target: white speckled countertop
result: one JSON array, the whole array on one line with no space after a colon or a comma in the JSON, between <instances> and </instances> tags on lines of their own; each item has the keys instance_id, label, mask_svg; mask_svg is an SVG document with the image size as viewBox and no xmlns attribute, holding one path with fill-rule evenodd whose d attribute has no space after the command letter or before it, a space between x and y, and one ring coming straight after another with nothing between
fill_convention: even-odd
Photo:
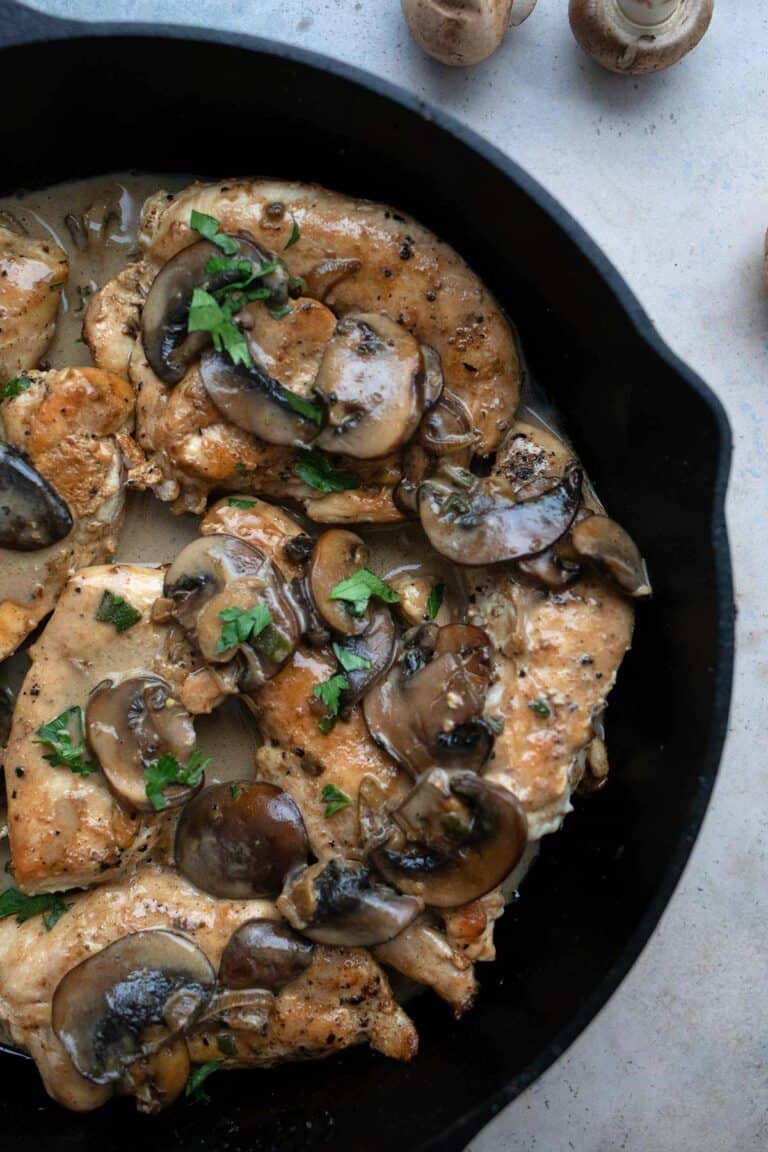
<instances>
[{"instance_id":1,"label":"white speckled countertop","mask_svg":"<svg viewBox=\"0 0 768 1152\"><path fill-rule=\"evenodd\" d=\"M566 0L544 0L491 61L469 72L452 72L427 60L411 42L396 0L229 0L100 0L98 18L219 25L333 54L399 84L453 113L522 163L582 223L621 271L670 346L709 382L727 406L736 442L728 510L739 608L737 673L729 738L713 802L685 875L651 942L615 996L565 1056L497 1118L471 1146L475 1152L764 1152L768 1145L768 780L765 745L768 711L768 630L766 624L768 537L768 298L761 279L763 236L768 220L768 10L762 0L719 0L711 29L697 50L671 72L639 80L611 76L584 57L570 36ZM71 18L94 16L93 0L39 0L30 6Z\"/></svg>"}]
</instances>

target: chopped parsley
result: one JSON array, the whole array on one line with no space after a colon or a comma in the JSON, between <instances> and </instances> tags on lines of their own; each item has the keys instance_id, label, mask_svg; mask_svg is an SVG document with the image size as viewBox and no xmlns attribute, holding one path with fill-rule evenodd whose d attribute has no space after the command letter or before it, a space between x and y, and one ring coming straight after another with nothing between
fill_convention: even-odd
<instances>
[{"instance_id":1,"label":"chopped parsley","mask_svg":"<svg viewBox=\"0 0 768 1152\"><path fill-rule=\"evenodd\" d=\"M194 289L189 311L187 326L188 332L204 331L210 333L216 351L225 351L235 365L254 366L245 336L232 319L234 312L239 310L240 305L233 297L225 298L220 302L203 288L198 287Z\"/></svg>"},{"instance_id":2,"label":"chopped parsley","mask_svg":"<svg viewBox=\"0 0 768 1152\"><path fill-rule=\"evenodd\" d=\"M280 320L282 319L293 311L293 305L289 302L287 302L283 305L275 309L270 309L269 312L270 316L275 320Z\"/></svg>"},{"instance_id":3,"label":"chopped parsley","mask_svg":"<svg viewBox=\"0 0 768 1152\"><path fill-rule=\"evenodd\" d=\"M198 1103L210 1103L210 1097L202 1088L203 1083L223 1065L223 1059L219 1058L209 1061L195 1068L190 1074L185 1089L185 1096Z\"/></svg>"},{"instance_id":4,"label":"chopped parsley","mask_svg":"<svg viewBox=\"0 0 768 1152\"><path fill-rule=\"evenodd\" d=\"M371 669L372 665L370 660L358 655L350 649L333 642L333 650L342 669L346 672Z\"/></svg>"},{"instance_id":5,"label":"chopped parsley","mask_svg":"<svg viewBox=\"0 0 768 1152\"><path fill-rule=\"evenodd\" d=\"M53 766L67 767L74 773L85 776L95 773L98 767L86 757L86 749L84 739L82 710L78 705L66 710L52 720L37 729L36 734L38 739L34 742L50 746L51 752L44 755L43 759Z\"/></svg>"},{"instance_id":6,"label":"chopped parsley","mask_svg":"<svg viewBox=\"0 0 768 1152\"><path fill-rule=\"evenodd\" d=\"M230 497L228 500L228 506L236 508L240 510L249 510L256 506L256 500L238 497Z\"/></svg>"},{"instance_id":7,"label":"chopped parsley","mask_svg":"<svg viewBox=\"0 0 768 1152\"><path fill-rule=\"evenodd\" d=\"M341 694L350 686L345 675L337 674L327 680L314 685L312 689L312 695L324 705L327 711L327 715L321 718L318 723L320 730L326 734L332 730L339 712Z\"/></svg>"},{"instance_id":8,"label":"chopped parsley","mask_svg":"<svg viewBox=\"0 0 768 1152\"><path fill-rule=\"evenodd\" d=\"M238 800L241 794L241 789L239 785L235 784L231 784L229 789L230 793L230 797L234 800Z\"/></svg>"},{"instance_id":9,"label":"chopped parsley","mask_svg":"<svg viewBox=\"0 0 768 1152\"><path fill-rule=\"evenodd\" d=\"M2 399L9 399L17 397L25 391L29 389L30 385L30 380L22 376L17 376L7 383L2 393Z\"/></svg>"},{"instance_id":10,"label":"chopped parsley","mask_svg":"<svg viewBox=\"0 0 768 1152\"><path fill-rule=\"evenodd\" d=\"M281 394L293 411L320 426L322 422L322 409L317 405L309 401L288 389L283 387L281 390Z\"/></svg>"},{"instance_id":11,"label":"chopped parsley","mask_svg":"<svg viewBox=\"0 0 768 1152\"><path fill-rule=\"evenodd\" d=\"M299 241L301 234L300 229L294 217L292 220L292 228L290 236L283 250L287 250Z\"/></svg>"},{"instance_id":12,"label":"chopped parsley","mask_svg":"<svg viewBox=\"0 0 768 1152\"><path fill-rule=\"evenodd\" d=\"M322 799L326 806L324 814L325 818L330 818L339 811L351 805L352 802L349 796L332 784L328 784L323 787L321 794Z\"/></svg>"},{"instance_id":13,"label":"chopped parsley","mask_svg":"<svg viewBox=\"0 0 768 1152\"><path fill-rule=\"evenodd\" d=\"M268 606L261 604L257 604L253 607L248 609L240 609L236 607L228 607L218 613L219 617L224 623L216 648L216 652L223 652L239 644L258 637L274 620Z\"/></svg>"},{"instance_id":14,"label":"chopped parsley","mask_svg":"<svg viewBox=\"0 0 768 1152\"><path fill-rule=\"evenodd\" d=\"M361 617L367 609L370 599L375 596L387 603L399 603L400 595L385 582L367 568L362 568L350 577L339 582L330 592L330 598L334 600L342 600L347 603L348 611L356 617Z\"/></svg>"},{"instance_id":15,"label":"chopped parsley","mask_svg":"<svg viewBox=\"0 0 768 1152\"><path fill-rule=\"evenodd\" d=\"M168 786L178 784L195 787L199 784L206 769L211 761L210 757L203 758L199 750L195 748L186 766L182 765L171 753L165 753L144 769L145 785L147 798L156 812L164 811L168 806L168 802L163 793Z\"/></svg>"},{"instance_id":16,"label":"chopped parsley","mask_svg":"<svg viewBox=\"0 0 768 1152\"><path fill-rule=\"evenodd\" d=\"M303 293L306 287L306 282L304 278L299 276L289 276L288 285L289 291L296 292L300 294Z\"/></svg>"},{"instance_id":17,"label":"chopped parsley","mask_svg":"<svg viewBox=\"0 0 768 1152\"><path fill-rule=\"evenodd\" d=\"M317 450L303 450L296 464L296 472L303 481L310 486L322 492L339 492L360 488L359 478L350 472L334 468L330 461Z\"/></svg>"},{"instance_id":18,"label":"chopped parsley","mask_svg":"<svg viewBox=\"0 0 768 1152\"><path fill-rule=\"evenodd\" d=\"M142 617L140 611L126 601L123 597L115 595L107 589L103 594L95 615L97 621L113 624L118 633L126 631L140 621Z\"/></svg>"},{"instance_id":19,"label":"chopped parsley","mask_svg":"<svg viewBox=\"0 0 768 1152\"><path fill-rule=\"evenodd\" d=\"M45 893L34 896L30 896L15 888L9 888L0 894L0 919L15 915L18 924L22 924L38 914L42 914L45 928L49 932L55 925L61 916L70 907L58 893Z\"/></svg>"},{"instance_id":20,"label":"chopped parsley","mask_svg":"<svg viewBox=\"0 0 768 1152\"><path fill-rule=\"evenodd\" d=\"M235 462L234 468L237 473L242 475L247 473L247 466L241 461Z\"/></svg>"},{"instance_id":21,"label":"chopped parsley","mask_svg":"<svg viewBox=\"0 0 768 1152\"><path fill-rule=\"evenodd\" d=\"M220 231L220 223L216 218L193 209L190 216L190 226L202 236L217 246L227 256L231 257L239 251L239 244L235 239Z\"/></svg>"},{"instance_id":22,"label":"chopped parsley","mask_svg":"<svg viewBox=\"0 0 768 1152\"><path fill-rule=\"evenodd\" d=\"M528 707L538 715L544 717L551 717L551 708L542 698L528 702Z\"/></svg>"},{"instance_id":23,"label":"chopped parsley","mask_svg":"<svg viewBox=\"0 0 768 1152\"><path fill-rule=\"evenodd\" d=\"M432 586L427 603L426 612L426 616L429 621L433 621L436 617L442 604L445 587L445 583L439 582Z\"/></svg>"}]
</instances>

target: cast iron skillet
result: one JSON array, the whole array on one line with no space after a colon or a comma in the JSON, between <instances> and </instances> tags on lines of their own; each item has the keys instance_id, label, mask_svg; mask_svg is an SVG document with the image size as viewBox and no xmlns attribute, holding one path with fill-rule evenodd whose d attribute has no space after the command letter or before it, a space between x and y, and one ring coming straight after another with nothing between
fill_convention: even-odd
<instances>
[{"instance_id":1,"label":"cast iron skillet","mask_svg":"<svg viewBox=\"0 0 768 1152\"><path fill-rule=\"evenodd\" d=\"M553 396L603 500L634 535L648 559L656 596L639 610L635 644L611 700L608 731L613 770L607 789L578 807L561 834L547 839L518 904L507 912L497 935L499 962L480 968L483 987L476 1009L458 1024L436 998L425 994L413 1006L422 1048L412 1066L400 1065L360 1049L323 1062L221 1076L212 1082L210 1106L181 1105L149 1122L123 1101L81 1118L50 1104L29 1061L2 1057L1 1147L157 1149L167 1152L320 1149L331 1143L337 1152L458 1151L485 1122L561 1054L615 990L654 929L688 858L713 786L727 721L733 654L733 603L724 509L731 437L723 409L705 385L663 345L626 285L578 225L517 165L451 119L380 80L313 54L231 34L152 26L88 26L51 20L0 0L0 106L3 111L2 192L126 167L217 176L251 172L312 180L404 207L455 245L492 287L517 323L532 370Z\"/></svg>"}]
</instances>

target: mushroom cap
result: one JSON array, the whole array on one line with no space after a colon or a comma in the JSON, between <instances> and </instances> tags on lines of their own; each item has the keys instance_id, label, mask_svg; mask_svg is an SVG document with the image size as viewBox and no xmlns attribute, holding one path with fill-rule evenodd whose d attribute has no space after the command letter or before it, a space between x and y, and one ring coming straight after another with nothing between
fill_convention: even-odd
<instances>
[{"instance_id":1,"label":"mushroom cap","mask_svg":"<svg viewBox=\"0 0 768 1152\"><path fill-rule=\"evenodd\" d=\"M187 1030L197 1020L213 994L216 978L207 956L191 941L178 933L157 929L133 932L95 953L65 974L53 994L52 1027L78 1071L91 1082L104 1084L120 1080L129 1065L163 1048L172 1038Z\"/></svg>"},{"instance_id":2,"label":"mushroom cap","mask_svg":"<svg viewBox=\"0 0 768 1152\"><path fill-rule=\"evenodd\" d=\"M498 49L510 24L520 23L532 10L537 0L524 0L402 0L403 12L414 39L425 52L442 63L453 66L470 66L484 61ZM521 15L514 19L514 9L519 6Z\"/></svg>"},{"instance_id":3,"label":"mushroom cap","mask_svg":"<svg viewBox=\"0 0 768 1152\"><path fill-rule=\"evenodd\" d=\"M355 533L344 529L329 529L321 534L314 544L308 569L307 580L310 595L320 617L333 630L345 636L361 635L370 623L369 611L358 618L348 611L344 601L331 599L330 595L335 586L368 564L369 553L366 543Z\"/></svg>"},{"instance_id":4,"label":"mushroom cap","mask_svg":"<svg viewBox=\"0 0 768 1152\"><path fill-rule=\"evenodd\" d=\"M598 564L614 579L625 592L634 597L645 597L652 594L646 566L637 546L625 529L605 515L593 515L584 518L574 525L571 535L573 547L577 554Z\"/></svg>"},{"instance_id":5,"label":"mushroom cap","mask_svg":"<svg viewBox=\"0 0 768 1152\"><path fill-rule=\"evenodd\" d=\"M569 0L569 18L573 33L580 46L602 66L616 73L638 75L653 73L671 67L696 46L707 31L713 14L714 0L680 0L670 13L671 2L635 0ZM653 18L653 8L658 9L657 23Z\"/></svg>"},{"instance_id":6,"label":"mushroom cap","mask_svg":"<svg viewBox=\"0 0 768 1152\"><path fill-rule=\"evenodd\" d=\"M74 520L68 507L52 486L21 452L7 444L0 442L0 547L13 551L37 551L57 543L68 535L73 528Z\"/></svg>"},{"instance_id":7,"label":"mushroom cap","mask_svg":"<svg viewBox=\"0 0 768 1152\"><path fill-rule=\"evenodd\" d=\"M303 400L274 379L256 360L251 367L233 364L228 355L210 348L202 357L200 367L200 378L208 396L216 407L231 423L268 443L287 446L307 446L317 437L320 430L317 421L296 409Z\"/></svg>"},{"instance_id":8,"label":"mushroom cap","mask_svg":"<svg viewBox=\"0 0 768 1152\"><path fill-rule=\"evenodd\" d=\"M264 918L257 918L240 925L230 938L223 952L219 972L219 980L229 989L263 988L274 992L279 990L301 974L311 962L314 949L310 944L285 924Z\"/></svg>"}]
</instances>

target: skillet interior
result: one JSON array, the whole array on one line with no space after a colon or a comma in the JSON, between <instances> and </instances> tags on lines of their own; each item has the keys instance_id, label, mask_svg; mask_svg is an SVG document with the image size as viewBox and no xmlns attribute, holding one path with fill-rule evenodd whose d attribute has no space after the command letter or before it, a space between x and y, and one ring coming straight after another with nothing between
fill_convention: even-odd
<instances>
[{"instance_id":1,"label":"skillet interior","mask_svg":"<svg viewBox=\"0 0 768 1152\"><path fill-rule=\"evenodd\" d=\"M610 994L650 935L690 851L713 783L726 724L732 662L732 597L723 505L729 450L728 424L713 396L661 344L623 283L577 226L518 168L464 130L421 113L416 101L393 102L386 85L357 86L352 70L315 62L306 54L219 34L206 44L196 32L114 29L112 39L75 38L2 50L0 76L5 161L0 192L121 168L194 171L207 176L254 173L308 179L403 206L456 246L496 292L517 324L533 374L551 393L607 507L627 526L648 559L656 596L639 614L635 647L623 666L607 720L613 770L609 786L545 843L518 905L509 910L497 934L499 961L479 972L484 987L476 1009L458 1025L432 996L411 1006L423 1042L417 1063L403 1067L359 1050L324 1062L221 1077L213 1083L211 1106L180 1106L148 1122L122 1103L80 1119L47 1102L30 1063L4 1057L0 1118L3 1147L148 1147L177 1152L201 1148L307 1150L333 1143L337 1150L460 1149L479 1127L563 1051ZM29 36L49 25L27 13Z\"/></svg>"}]
</instances>

